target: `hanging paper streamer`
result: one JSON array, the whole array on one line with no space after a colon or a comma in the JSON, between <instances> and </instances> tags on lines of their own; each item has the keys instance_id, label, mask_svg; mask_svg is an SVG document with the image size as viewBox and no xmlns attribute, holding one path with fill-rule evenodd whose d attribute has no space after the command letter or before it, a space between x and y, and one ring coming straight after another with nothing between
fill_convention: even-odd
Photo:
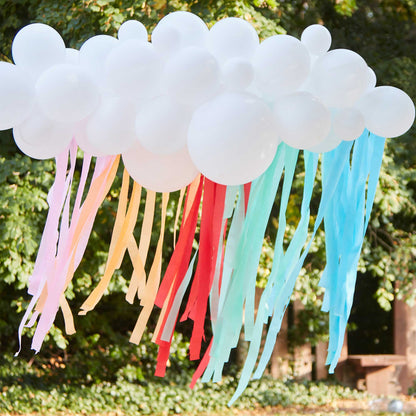
<instances>
[{"instance_id":1,"label":"hanging paper streamer","mask_svg":"<svg viewBox=\"0 0 416 416\"><path fill-rule=\"evenodd\" d=\"M157 24L148 43L146 30L140 22L129 22L143 38L126 39L125 24L120 27L119 38L93 36L69 57L62 39L52 27L39 23L28 25L16 34L12 48L14 64L0 62L0 117L0 129L13 128L14 141L25 154L38 159L56 158L56 177L48 196L49 210L28 292L32 297L18 330L19 347L24 326L36 325L32 348L38 352L60 306L68 335L75 332L75 322L65 292L83 257L98 209L113 183L121 154L124 169L116 216L103 277L81 306L80 316L92 311L107 290L114 272L121 267L126 251L134 267L125 299L135 308L136 297L141 309L129 341L139 344L155 306L161 309L152 341L159 346L156 375L164 376L177 321L191 319L190 360L201 360L190 385L194 386L198 379L218 381L242 330L250 348L232 404L243 391L250 379L261 377L272 353L282 320L301 269L320 225L324 221L327 263L320 283L325 289L323 307L330 317L330 338L327 362L332 373L340 353L353 298L358 262L376 191L384 147L384 137L399 137L412 126L416 112L412 101L401 89L376 85L375 75L360 55L345 49L330 50L331 34L321 24L307 27L299 40L289 35L275 35L260 42L255 29L243 19L225 18L209 29L198 16L183 11L169 14ZM256 277L263 241L273 206L280 204L272 269L255 314ZM303 197L295 233L285 247L287 210L300 150L303 154L304 174ZM165 227L175 191L179 191L173 226L173 252L170 259L164 258ZM320 160L322 175L320 203L316 217L311 219L310 207ZM78 148L85 152L75 201L71 200ZM213 335L208 343L205 324L209 316ZM156 210L161 212L160 230L153 225ZM170 50L171 33L177 34L175 49ZM139 215L144 191L146 195L143 215ZM88 190L89 169L96 162ZM152 233L156 233L156 247L151 247ZM194 47L189 48L189 32ZM182 217L178 237L175 232ZM168 264L162 276L162 263Z\"/></svg>"},{"instance_id":2,"label":"hanging paper streamer","mask_svg":"<svg viewBox=\"0 0 416 416\"><path fill-rule=\"evenodd\" d=\"M329 371L333 372L340 355L347 323L352 306L359 259L374 200L383 155L385 140L365 131L361 137L355 141L351 166L347 162L332 202L325 216L325 224L327 263L320 285L325 288L325 296L322 310L329 312L330 322L330 337L327 362L330 366ZM322 174L327 174L325 165ZM328 155L328 159L332 156Z\"/></svg>"}]
</instances>

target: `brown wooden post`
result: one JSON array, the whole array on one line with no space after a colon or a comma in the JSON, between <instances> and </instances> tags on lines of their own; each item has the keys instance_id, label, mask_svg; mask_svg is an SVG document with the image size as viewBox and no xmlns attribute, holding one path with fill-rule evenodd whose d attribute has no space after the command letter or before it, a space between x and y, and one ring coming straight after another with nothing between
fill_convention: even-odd
<instances>
[{"instance_id":1,"label":"brown wooden post","mask_svg":"<svg viewBox=\"0 0 416 416\"><path fill-rule=\"evenodd\" d=\"M403 393L407 394L409 387L411 387L416 379L416 306L411 307L403 301L395 299L394 304L394 350L395 354L404 355L406 358L407 365L401 367L400 373L398 375L399 382Z\"/></svg>"}]
</instances>

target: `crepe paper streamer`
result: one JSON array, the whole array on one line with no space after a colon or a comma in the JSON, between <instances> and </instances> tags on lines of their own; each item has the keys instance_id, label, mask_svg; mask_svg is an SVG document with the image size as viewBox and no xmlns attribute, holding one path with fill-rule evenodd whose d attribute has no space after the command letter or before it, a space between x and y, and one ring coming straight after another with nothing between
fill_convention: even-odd
<instances>
[{"instance_id":1,"label":"crepe paper streamer","mask_svg":"<svg viewBox=\"0 0 416 416\"><path fill-rule=\"evenodd\" d=\"M232 268L233 272L226 292L221 289L221 297L224 296L223 305L220 299L221 309L214 334L214 338L211 353L211 359L203 378L204 382L213 375L214 381L221 377L223 365L229 358L230 350L237 345L243 320L243 313L245 318L249 319L250 311L244 311L244 303L249 296L254 296L257 267L260 256L265 231L277 188L284 166L285 145L281 144L278 148L275 158L270 168L260 177L252 183L246 216L243 226ZM246 339L251 335L246 331Z\"/></svg>"},{"instance_id":2,"label":"crepe paper streamer","mask_svg":"<svg viewBox=\"0 0 416 416\"><path fill-rule=\"evenodd\" d=\"M203 177L199 175L188 188L183 217L177 244L173 253L158 291L155 302L156 305L168 311L162 316L160 316L158 324L159 331L154 340L159 346L155 375L162 377L164 376L169 355L173 332L170 335L169 341L162 341L161 335L167 319L171 314L172 304L178 290L189 269L189 265L192 249L192 245L198 220L198 213L202 195L203 181ZM177 321L179 315L176 315L175 322ZM166 332L164 338L168 338Z\"/></svg>"},{"instance_id":3,"label":"crepe paper streamer","mask_svg":"<svg viewBox=\"0 0 416 416\"><path fill-rule=\"evenodd\" d=\"M134 328L130 338L130 342L137 344L139 343L146 327L149 318L154 306L157 293L159 286L161 275L162 253L167 207L169 197L169 193L163 193L162 198L162 204L161 225L159 239L157 244L156 251L147 281L140 299L140 303L143 308L140 313L139 317Z\"/></svg>"},{"instance_id":4,"label":"crepe paper streamer","mask_svg":"<svg viewBox=\"0 0 416 416\"><path fill-rule=\"evenodd\" d=\"M177 230L183 201L186 189L186 187L182 188L180 191L180 193L177 208L175 217L173 235L173 247L177 246L176 245Z\"/></svg>"},{"instance_id":5,"label":"crepe paper streamer","mask_svg":"<svg viewBox=\"0 0 416 416\"><path fill-rule=\"evenodd\" d=\"M66 169L68 157L68 150L66 150L56 157L56 171L55 180L48 194L47 200L49 207L48 214L38 253L34 268L33 274L29 277L28 292L32 297L19 326L18 333L19 349L15 355L18 355L21 349L21 339L23 330L33 310L41 295L49 273L51 273L51 268L55 253L58 236L58 227L60 214L64 203ZM34 312L34 318L29 321L32 326L40 311Z\"/></svg>"},{"instance_id":6,"label":"crepe paper streamer","mask_svg":"<svg viewBox=\"0 0 416 416\"><path fill-rule=\"evenodd\" d=\"M330 337L327 362L330 366L329 371L333 372L340 355L347 323L352 306L357 273L358 262L374 199L380 171L385 140L366 131L355 143L351 167L347 166L344 171L343 178L337 188L337 204L333 204L327 214L329 218L325 218L325 225L327 253L327 265L320 283L325 289L323 311L329 311L330 317ZM339 241L334 241L336 236Z\"/></svg>"},{"instance_id":7,"label":"crepe paper streamer","mask_svg":"<svg viewBox=\"0 0 416 416\"><path fill-rule=\"evenodd\" d=\"M140 237L139 247L138 248L132 233L131 235L128 247L130 256L133 266L133 271L126 297L127 301L132 304L136 295L140 298L145 285L147 276L146 275L145 266L150 245L154 214L156 197L156 193L147 189L145 208Z\"/></svg>"},{"instance_id":8,"label":"crepe paper streamer","mask_svg":"<svg viewBox=\"0 0 416 416\"><path fill-rule=\"evenodd\" d=\"M114 228L115 233L110 244L110 251L104 274L99 283L81 306L80 315L84 315L93 309L99 301L107 288L115 270L119 268L125 252L128 246L137 218L140 204L141 194L141 186L136 182L134 182L129 205L125 217L122 212L117 216ZM123 206L126 202L120 199L120 204ZM122 196L128 198L125 192ZM123 179L126 178L126 172ZM124 180L128 181L128 178Z\"/></svg>"},{"instance_id":9,"label":"crepe paper streamer","mask_svg":"<svg viewBox=\"0 0 416 416\"><path fill-rule=\"evenodd\" d=\"M273 309L269 303L270 293L275 286L284 281L284 276L290 270L291 264L298 259L300 253L305 243L307 236L309 220L309 210L315 176L317 168L318 155L308 152L304 152L305 178L301 211L301 217L294 234L285 253L283 247L283 242L286 226L286 212L289 199L290 191L293 181L295 164L297 157L297 153L293 152L291 157L285 165L285 174L283 184L282 194L280 203L278 232L276 238L273 266L268 282L260 300L253 332L253 339L250 344L248 353L236 392L230 402L231 403L236 400L245 388L250 378L257 360L261 344L263 329L263 325L267 323L269 316L273 314Z\"/></svg>"},{"instance_id":10,"label":"crepe paper streamer","mask_svg":"<svg viewBox=\"0 0 416 416\"><path fill-rule=\"evenodd\" d=\"M198 262L186 308L181 320L182 321L189 317L194 321L193 329L190 341L190 359L195 360L200 358L201 341L205 338L204 331L204 326L209 295L210 294L215 272L215 268L217 261L218 248L220 241L220 237L223 229L222 224L224 209L226 187L205 179L200 231L199 255Z\"/></svg>"}]
</instances>

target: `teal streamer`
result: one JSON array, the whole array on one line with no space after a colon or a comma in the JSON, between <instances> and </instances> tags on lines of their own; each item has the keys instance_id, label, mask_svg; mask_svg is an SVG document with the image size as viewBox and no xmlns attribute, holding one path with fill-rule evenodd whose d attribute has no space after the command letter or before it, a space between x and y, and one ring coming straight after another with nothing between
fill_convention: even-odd
<instances>
[{"instance_id":1,"label":"teal streamer","mask_svg":"<svg viewBox=\"0 0 416 416\"><path fill-rule=\"evenodd\" d=\"M277 335L280 329L282 320L297 278L312 244L313 240L335 191L343 169L348 159L352 143L348 142L343 142L337 148L332 151L331 159L330 172L323 186L320 204L314 226L313 232L306 247L299 258L292 255L286 256L288 260L295 259L293 267L289 267L283 278L281 278L269 297L268 301L269 309L273 305L272 319L270 324L262 354L258 365L253 377L258 379L264 371L273 351ZM307 183L309 193L313 184ZM281 268L286 270L286 267Z\"/></svg>"},{"instance_id":2,"label":"teal streamer","mask_svg":"<svg viewBox=\"0 0 416 416\"><path fill-rule=\"evenodd\" d=\"M252 184L246 217L242 229L233 265L231 279L218 318L210 356L210 362L202 380L207 381L214 368L214 381L220 378L224 364L229 358L230 351L237 345L242 324L243 318L244 304L249 296L254 296L254 291L258 265L265 231L283 169L286 150L286 146L282 143L278 147L276 155L271 165L265 173L255 180ZM248 313L246 308L246 317Z\"/></svg>"}]
</instances>

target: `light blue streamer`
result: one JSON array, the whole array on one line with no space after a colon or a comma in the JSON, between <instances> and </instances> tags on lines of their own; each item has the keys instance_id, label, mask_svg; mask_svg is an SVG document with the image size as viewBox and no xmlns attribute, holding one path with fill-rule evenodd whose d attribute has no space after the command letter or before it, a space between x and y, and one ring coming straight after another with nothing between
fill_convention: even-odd
<instances>
[{"instance_id":1,"label":"light blue streamer","mask_svg":"<svg viewBox=\"0 0 416 416\"><path fill-rule=\"evenodd\" d=\"M330 324L330 339L328 349L327 364L330 364L329 372L333 372L340 355L344 339L345 332L353 301L359 259L365 234L368 224L378 182L384 147L384 140L365 131L362 136L355 141L351 167L345 170L343 179L338 185L332 207L326 212L325 225L327 256L327 264L324 275L320 283L326 289L323 310L329 310Z\"/></svg>"}]
</instances>

